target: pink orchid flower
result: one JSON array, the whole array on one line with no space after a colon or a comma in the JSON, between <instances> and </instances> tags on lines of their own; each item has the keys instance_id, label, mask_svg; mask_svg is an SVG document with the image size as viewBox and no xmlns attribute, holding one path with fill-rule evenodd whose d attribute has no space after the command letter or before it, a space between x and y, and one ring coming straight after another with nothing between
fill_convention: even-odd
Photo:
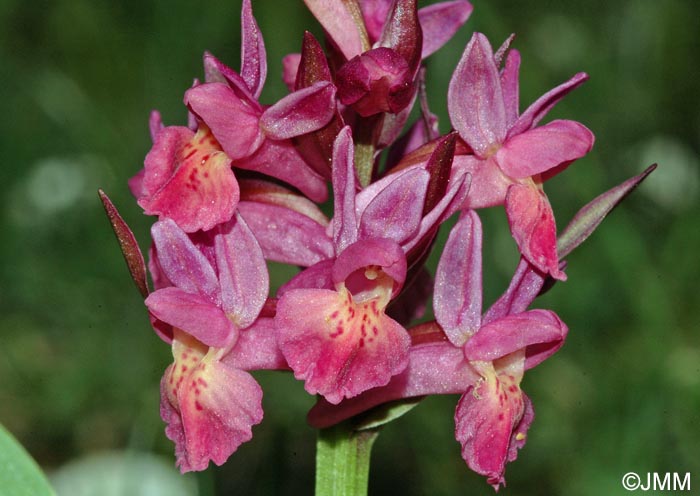
<instances>
[{"instance_id":1,"label":"pink orchid flower","mask_svg":"<svg viewBox=\"0 0 700 496\"><path fill-rule=\"evenodd\" d=\"M586 127L575 121L556 120L542 126L535 127L546 113L567 93L588 79L583 72L545 94L520 115L518 111L518 74L520 59L518 52L512 49L508 54L503 70L499 72L497 59L484 35L476 32L468 44L451 80L448 93L448 110L453 125L461 137L471 148L475 155L461 155L455 159L455 167L469 171L472 175L473 188L464 208L480 208L504 203L512 233L522 254L540 270L562 280L567 277L559 269L559 260L556 250L556 227L551 207L542 187L543 181L562 170L571 162L583 156L592 148L594 136Z\"/></svg>"},{"instance_id":2,"label":"pink orchid flower","mask_svg":"<svg viewBox=\"0 0 700 496\"><path fill-rule=\"evenodd\" d=\"M481 323L481 226L476 212L470 211L464 213L448 240L436 274L434 305L438 322L422 325L410 330L412 341L407 368L385 386L371 390L335 406L321 400L309 413L309 422L316 427L327 427L382 403L398 399L434 394L462 394L455 412L456 437L462 446L462 456L472 469L488 478L489 483L497 487L504 482L505 463L516 458L518 449L524 445L527 431L534 417L530 401L519 387L524 371L537 365L560 348L568 329L552 311L534 310L501 316L487 323Z\"/></svg>"},{"instance_id":3,"label":"pink orchid flower","mask_svg":"<svg viewBox=\"0 0 700 496\"><path fill-rule=\"evenodd\" d=\"M176 445L177 462L182 472L206 469L210 460L220 466L243 443L252 437L252 426L262 421L262 390L247 370L262 368L287 368L276 347L271 319L258 317L267 297L268 277L262 253L254 237L239 215L230 221L205 234L199 234L194 242L171 218L157 222L152 229L158 268L172 285L155 290L145 300L150 313L158 320L172 326L172 344L174 363L166 370L161 383L161 416L167 424L166 434Z\"/></svg>"}]
</instances>

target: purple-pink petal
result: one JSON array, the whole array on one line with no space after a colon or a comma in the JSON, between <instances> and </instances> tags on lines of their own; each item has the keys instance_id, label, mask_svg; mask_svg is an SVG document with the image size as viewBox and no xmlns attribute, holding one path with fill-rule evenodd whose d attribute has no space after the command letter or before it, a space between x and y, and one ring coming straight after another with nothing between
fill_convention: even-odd
<instances>
[{"instance_id":1,"label":"purple-pink petal","mask_svg":"<svg viewBox=\"0 0 700 496\"><path fill-rule=\"evenodd\" d=\"M219 298L219 283L215 272L205 255L194 245L190 239L177 225L172 219L165 219L155 223L150 230L157 252L159 266L170 281L179 288L188 293L204 295L213 302L217 302Z\"/></svg>"},{"instance_id":2,"label":"purple-pink petal","mask_svg":"<svg viewBox=\"0 0 700 496\"><path fill-rule=\"evenodd\" d=\"M252 155L260 146L264 137L258 125L260 115L258 110L250 107L235 93L231 87L223 83L214 82L201 84L190 89L185 94L184 103L208 126L226 154L234 161Z\"/></svg>"},{"instance_id":3,"label":"purple-pink petal","mask_svg":"<svg viewBox=\"0 0 700 496\"><path fill-rule=\"evenodd\" d=\"M588 75L584 73L576 73L571 79L547 92L539 98L524 111L513 126L509 129L508 134L509 138L518 134L522 133L535 126L549 111L557 103L568 93L588 80Z\"/></svg>"},{"instance_id":4,"label":"purple-pink petal","mask_svg":"<svg viewBox=\"0 0 700 496\"><path fill-rule=\"evenodd\" d=\"M260 118L260 126L268 137L277 140L287 139L309 133L322 128L330 121L335 114L335 87L330 82L320 81L308 87L303 88L288 95L266 110Z\"/></svg>"},{"instance_id":5,"label":"purple-pink petal","mask_svg":"<svg viewBox=\"0 0 700 496\"><path fill-rule=\"evenodd\" d=\"M393 297L397 294L405 281L407 268L405 255L399 244L389 239L379 238L361 239L348 247L339 254L332 269L332 280L337 284L344 281L357 270L371 266L377 266L394 280Z\"/></svg>"},{"instance_id":6,"label":"purple-pink petal","mask_svg":"<svg viewBox=\"0 0 700 496\"><path fill-rule=\"evenodd\" d=\"M355 175L353 140L351 128L347 125L339 134L334 143L332 177L334 200L333 235L336 252L340 251L357 240L358 232L358 226L355 211L356 180Z\"/></svg>"},{"instance_id":7,"label":"purple-pink petal","mask_svg":"<svg viewBox=\"0 0 700 496\"><path fill-rule=\"evenodd\" d=\"M269 285L269 277L262 251L253 234L241 216L237 215L231 222L219 226L218 231L214 238L221 293L222 308L238 328L245 328L252 324L260 312L268 295Z\"/></svg>"},{"instance_id":8,"label":"purple-pink petal","mask_svg":"<svg viewBox=\"0 0 700 496\"><path fill-rule=\"evenodd\" d=\"M415 168L398 175L389 185L377 194L362 212L359 223L359 237L363 239L375 237L390 239L400 244L415 235L419 227L422 217L428 183L430 179L429 173L423 169Z\"/></svg>"},{"instance_id":9,"label":"purple-pink petal","mask_svg":"<svg viewBox=\"0 0 700 496\"><path fill-rule=\"evenodd\" d=\"M266 53L263 38L259 28L252 13L251 0L243 0L241 14L241 76L244 81L251 92L256 99L260 96L267 74Z\"/></svg>"},{"instance_id":10,"label":"purple-pink petal","mask_svg":"<svg viewBox=\"0 0 700 496\"><path fill-rule=\"evenodd\" d=\"M467 20L473 10L473 6L467 0L455 0L442 2L427 6L418 10L418 16L423 34L423 41L421 58L425 59L444 45L457 31Z\"/></svg>"},{"instance_id":11,"label":"purple-pink petal","mask_svg":"<svg viewBox=\"0 0 700 496\"><path fill-rule=\"evenodd\" d=\"M322 26L334 44L348 60L367 49L364 42L356 19L347 7L350 2L340 2L329 0L303 0L307 7Z\"/></svg>"},{"instance_id":12,"label":"purple-pink petal","mask_svg":"<svg viewBox=\"0 0 700 496\"><path fill-rule=\"evenodd\" d=\"M237 334L236 328L221 309L210 300L202 295L189 293L175 287L170 287L157 290L149 295L144 302L153 316L187 333L208 346L223 347L230 343L234 342Z\"/></svg>"},{"instance_id":13,"label":"purple-pink petal","mask_svg":"<svg viewBox=\"0 0 700 496\"><path fill-rule=\"evenodd\" d=\"M502 170L510 177L518 179L534 176L556 167L563 163L572 161L582 157L591 150L595 138L590 130L578 122L567 120L555 120L543 126L537 127L509 138L497 152L495 158Z\"/></svg>"},{"instance_id":14,"label":"purple-pink petal","mask_svg":"<svg viewBox=\"0 0 700 496\"><path fill-rule=\"evenodd\" d=\"M481 324L482 296L482 232L480 219L474 210L465 211L450 233L436 270L433 303L436 320L444 330L449 340L456 346L462 346L479 328Z\"/></svg>"},{"instance_id":15,"label":"purple-pink petal","mask_svg":"<svg viewBox=\"0 0 700 496\"><path fill-rule=\"evenodd\" d=\"M495 64L492 48L485 36L480 33L475 33L466 48L452 76L448 91L448 109L452 125L480 158L488 156L494 146L503 143L507 134L505 105L498 70Z\"/></svg>"},{"instance_id":16,"label":"purple-pink petal","mask_svg":"<svg viewBox=\"0 0 700 496\"><path fill-rule=\"evenodd\" d=\"M568 330L567 326L562 322L554 312L537 309L514 315L509 315L492 321L484 326L467 341L464 350L465 356L470 361L479 361L490 362L520 350L525 350L526 357L525 364L525 369L531 368L539 363L555 352L562 346Z\"/></svg>"}]
</instances>

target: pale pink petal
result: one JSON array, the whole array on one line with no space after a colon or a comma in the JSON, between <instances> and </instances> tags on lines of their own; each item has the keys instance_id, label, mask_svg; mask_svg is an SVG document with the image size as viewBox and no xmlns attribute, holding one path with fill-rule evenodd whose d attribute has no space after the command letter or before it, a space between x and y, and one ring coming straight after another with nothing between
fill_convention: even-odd
<instances>
[{"instance_id":1,"label":"pale pink petal","mask_svg":"<svg viewBox=\"0 0 700 496\"><path fill-rule=\"evenodd\" d=\"M553 213L546 195L539 189L533 185L514 184L508 190L505 206L511 232L517 244L521 254L539 270L548 273L557 280L565 280L566 276L559 268L559 261L556 245L556 226Z\"/></svg>"},{"instance_id":2,"label":"pale pink petal","mask_svg":"<svg viewBox=\"0 0 700 496\"><path fill-rule=\"evenodd\" d=\"M419 21L417 7L417 0L395 0L393 7L389 13L376 46L389 48L393 50L407 62L411 75L415 76L420 64L423 41L422 30Z\"/></svg>"},{"instance_id":3,"label":"pale pink petal","mask_svg":"<svg viewBox=\"0 0 700 496\"><path fill-rule=\"evenodd\" d=\"M228 367L221 363L205 358L189 370L176 388L177 408L170 403L168 390L173 387L168 381L172 367L166 373L161 384L161 415L167 424L166 435L176 443L177 464L182 472L206 470L210 461L221 466L239 446L252 438L252 426L261 422L263 416L261 388L249 373Z\"/></svg>"},{"instance_id":4,"label":"pale pink petal","mask_svg":"<svg viewBox=\"0 0 700 496\"><path fill-rule=\"evenodd\" d=\"M498 70L495 63L491 46L483 34L475 33L467 46L461 59L451 79L448 91L448 110L453 126L479 157L486 157L494 146L503 143L507 133L505 107Z\"/></svg>"},{"instance_id":5,"label":"pale pink petal","mask_svg":"<svg viewBox=\"0 0 700 496\"><path fill-rule=\"evenodd\" d=\"M508 138L524 132L534 127L551 109L556 104L568 93L588 80L588 75L584 73L576 73L571 79L547 92L538 99L523 112L515 123L508 131Z\"/></svg>"},{"instance_id":6,"label":"pale pink petal","mask_svg":"<svg viewBox=\"0 0 700 496\"><path fill-rule=\"evenodd\" d=\"M519 52L514 49L509 51L505 62L505 66L501 72L500 78L506 113L506 124L507 128L512 127L519 117L519 70L521 59Z\"/></svg>"},{"instance_id":7,"label":"pale pink petal","mask_svg":"<svg viewBox=\"0 0 700 496\"><path fill-rule=\"evenodd\" d=\"M269 287L269 278L266 263L261 249L253 234L240 215L236 215L235 219L218 227L218 231L214 238L221 293L222 308L238 328L245 328L252 324L260 312L268 295Z\"/></svg>"},{"instance_id":8,"label":"pale pink petal","mask_svg":"<svg viewBox=\"0 0 700 496\"><path fill-rule=\"evenodd\" d=\"M498 489L501 484L505 485L504 471L511 449L510 444L514 429L519 423L525 410L523 395L516 380L511 376L496 374L492 371L488 376L466 391L460 400L455 411L456 439L462 446L462 456L472 470L487 477L488 483Z\"/></svg>"},{"instance_id":9,"label":"pale pink petal","mask_svg":"<svg viewBox=\"0 0 700 496\"><path fill-rule=\"evenodd\" d=\"M466 358L471 361L493 361L520 350L525 350L525 369L531 368L538 364L554 353L561 347L568 332L568 328L558 317L555 313L547 310L531 310L519 314L506 316L492 321L480 329L476 334L471 337L465 346L464 351Z\"/></svg>"},{"instance_id":10,"label":"pale pink petal","mask_svg":"<svg viewBox=\"0 0 700 496\"><path fill-rule=\"evenodd\" d=\"M205 78L205 82L209 83L213 82L224 83L228 85L245 104L254 109L258 114L262 113L262 107L255 96L251 92L243 78L235 71L216 58L212 53L205 52L203 60L204 64Z\"/></svg>"},{"instance_id":11,"label":"pale pink petal","mask_svg":"<svg viewBox=\"0 0 700 496\"><path fill-rule=\"evenodd\" d=\"M392 0L360 0L359 2L371 45L373 44L378 40L381 35L382 30L392 4Z\"/></svg>"},{"instance_id":12,"label":"pale pink petal","mask_svg":"<svg viewBox=\"0 0 700 496\"><path fill-rule=\"evenodd\" d=\"M415 235L421 222L427 189L430 176L427 171L416 168L401 174L385 188L376 195L363 211L359 223L359 238L369 238L373 237L391 239L399 244Z\"/></svg>"},{"instance_id":13,"label":"pale pink petal","mask_svg":"<svg viewBox=\"0 0 700 496\"><path fill-rule=\"evenodd\" d=\"M525 258L521 256L521 259L506 291L489 309L484 315L482 320L482 324L487 324L492 321L507 315L520 313L525 311L535 299L544 285L546 275L537 269Z\"/></svg>"},{"instance_id":14,"label":"pale pink petal","mask_svg":"<svg viewBox=\"0 0 700 496\"><path fill-rule=\"evenodd\" d=\"M326 233L326 227L308 216L284 207L254 202L243 201L238 203L238 210L254 234L261 248L266 259L298 266L308 267L320 261L333 257L334 253L333 241Z\"/></svg>"},{"instance_id":15,"label":"pale pink petal","mask_svg":"<svg viewBox=\"0 0 700 496\"><path fill-rule=\"evenodd\" d=\"M321 393L329 402L336 404L345 398L353 397L369 389L387 384L392 376L402 371L407 365L410 339L403 327L388 317L378 308L375 300L359 304L354 303L351 295L346 289L340 292L310 289L288 291L279 300L275 319L279 346L296 378L305 381L305 390L311 394Z\"/></svg>"},{"instance_id":16,"label":"pale pink petal","mask_svg":"<svg viewBox=\"0 0 700 496\"><path fill-rule=\"evenodd\" d=\"M288 95L269 108L265 110L260 120L260 126L269 138L278 140L287 139L309 133L320 129L330 122L335 113L335 87L330 82L320 81L308 87L303 88Z\"/></svg>"},{"instance_id":17,"label":"pale pink petal","mask_svg":"<svg viewBox=\"0 0 700 496\"><path fill-rule=\"evenodd\" d=\"M210 129L222 148L231 159L236 160L250 156L261 146L263 136L258 124L260 114L258 110L250 107L226 84L215 82L202 84L188 90L185 94L184 102Z\"/></svg>"},{"instance_id":18,"label":"pale pink petal","mask_svg":"<svg viewBox=\"0 0 700 496\"><path fill-rule=\"evenodd\" d=\"M240 331L238 339L232 350L223 357L221 361L229 367L242 370L289 370L287 363L277 345L277 340L274 319L260 317L251 326Z\"/></svg>"},{"instance_id":19,"label":"pale pink petal","mask_svg":"<svg viewBox=\"0 0 700 496\"><path fill-rule=\"evenodd\" d=\"M267 74L266 53L263 38L259 28L252 13L251 0L243 0L241 14L241 76L253 95L256 99L260 96Z\"/></svg>"},{"instance_id":20,"label":"pale pink petal","mask_svg":"<svg viewBox=\"0 0 700 496\"><path fill-rule=\"evenodd\" d=\"M219 302L219 283L215 272L205 255L195 246L187 235L170 219L165 219L155 223L150 230L157 252L159 266L170 281L179 288L188 293L204 295L214 302Z\"/></svg>"},{"instance_id":21,"label":"pale pink petal","mask_svg":"<svg viewBox=\"0 0 700 496\"><path fill-rule=\"evenodd\" d=\"M355 174L353 141L351 128L347 125L339 134L334 142L333 157L332 179L334 200L333 235L336 252L338 253L357 240L358 232L358 223L355 211L356 180Z\"/></svg>"},{"instance_id":22,"label":"pale pink petal","mask_svg":"<svg viewBox=\"0 0 700 496\"><path fill-rule=\"evenodd\" d=\"M563 163L567 163L582 157L592 149L594 137L591 131L578 122L566 120L555 120L543 126L537 127L508 139L495 155L495 159L501 168L508 176L518 179L534 176L556 167Z\"/></svg>"},{"instance_id":23,"label":"pale pink petal","mask_svg":"<svg viewBox=\"0 0 700 496\"><path fill-rule=\"evenodd\" d=\"M223 347L234 340L237 333L236 329L224 312L209 299L201 295L189 293L175 287L171 287L158 290L150 294L145 303L152 315L161 320L189 334L208 346Z\"/></svg>"},{"instance_id":24,"label":"pale pink petal","mask_svg":"<svg viewBox=\"0 0 700 496\"><path fill-rule=\"evenodd\" d=\"M479 328L481 324L482 296L482 234L481 223L475 211L471 210L465 212L450 233L436 270L433 304L436 319L451 342L460 348Z\"/></svg>"},{"instance_id":25,"label":"pale pink petal","mask_svg":"<svg viewBox=\"0 0 700 496\"><path fill-rule=\"evenodd\" d=\"M362 19L356 19L346 6L350 2L338 2L326 0L303 0L307 7L320 23L329 37L336 47L340 50L347 60L363 52L367 47L364 45L358 22L362 22Z\"/></svg>"},{"instance_id":26,"label":"pale pink petal","mask_svg":"<svg viewBox=\"0 0 700 496\"><path fill-rule=\"evenodd\" d=\"M304 160L295 149L290 141L264 140L261 146L253 155L234 162L234 167L256 171L281 180L297 188L312 200L321 203L328 199L328 191L325 179L307 165Z\"/></svg>"},{"instance_id":27,"label":"pale pink petal","mask_svg":"<svg viewBox=\"0 0 700 496\"><path fill-rule=\"evenodd\" d=\"M149 120L149 129L152 141L155 142L157 134L164 128L160 112L154 110L150 113Z\"/></svg>"},{"instance_id":28,"label":"pale pink petal","mask_svg":"<svg viewBox=\"0 0 700 496\"><path fill-rule=\"evenodd\" d=\"M466 21L473 10L473 6L465 0L455 0L442 2L427 6L418 10L418 15L423 34L423 42L421 58L425 59L444 45L457 31Z\"/></svg>"},{"instance_id":29,"label":"pale pink petal","mask_svg":"<svg viewBox=\"0 0 700 496\"><path fill-rule=\"evenodd\" d=\"M331 290L336 288L332 278L332 269L335 262L335 258L321 261L303 270L278 289L277 296L278 298L283 296L286 292L296 289L324 289Z\"/></svg>"},{"instance_id":30,"label":"pale pink petal","mask_svg":"<svg viewBox=\"0 0 700 496\"><path fill-rule=\"evenodd\" d=\"M453 162L453 178L457 172L468 173L471 178L471 186L467 197L466 198L464 208L477 209L500 205L504 203L508 188L512 183L512 179L508 178L498 166L492 158L485 160L481 160L472 155L455 155Z\"/></svg>"}]
</instances>

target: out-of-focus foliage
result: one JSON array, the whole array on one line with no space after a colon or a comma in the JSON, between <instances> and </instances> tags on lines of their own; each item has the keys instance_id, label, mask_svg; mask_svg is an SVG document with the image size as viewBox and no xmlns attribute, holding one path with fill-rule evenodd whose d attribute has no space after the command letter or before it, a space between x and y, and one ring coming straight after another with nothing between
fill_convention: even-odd
<instances>
[{"instance_id":1,"label":"out-of-focus foliage","mask_svg":"<svg viewBox=\"0 0 700 496\"><path fill-rule=\"evenodd\" d=\"M523 388L533 398L537 416L519 460L508 466L506 494L621 494L620 478L627 472L692 472L694 485L700 475L700 294L695 287L700 279L700 71L698 67L700 4L689 0L637 0L573 2L474 1L473 16L448 46L429 59L429 100L447 132L446 90L450 75L472 31L484 31L495 46L513 31L523 58L521 108L577 71L587 71L592 79L557 106L551 118L573 118L593 129L598 140L592 153L546 185L561 228L585 202L656 161L660 168L569 259L569 279L543 297L571 328L567 343L554 358L526 375ZM206 49L236 68L239 60L239 2L213 1L200 6L180 1L5 0L0 5L1 156L0 383L0 420L49 471L78 458L117 448L161 454L168 463L175 461L158 415L158 383L171 353L150 329L142 302L130 279L96 195L97 186L105 189L143 242L149 223L128 193L125 181L139 169L150 146L146 119L151 108L160 109L167 125L185 123L182 94L196 76L202 78L201 55ZM263 385L266 419L226 465L199 476L200 494L309 494L313 481L315 431L305 425L304 414L313 401L288 374L258 374ZM404 494L494 494L490 487L466 468L454 438L453 415L456 397L431 398L383 431L374 447L370 492ZM270 72L262 100L270 103L284 95L280 58L299 49L304 28L320 31L299 1L254 0L253 6L268 48ZM502 210L485 211L485 297L491 300L504 288L517 262ZM291 273L275 265L278 283Z\"/></svg>"}]
</instances>

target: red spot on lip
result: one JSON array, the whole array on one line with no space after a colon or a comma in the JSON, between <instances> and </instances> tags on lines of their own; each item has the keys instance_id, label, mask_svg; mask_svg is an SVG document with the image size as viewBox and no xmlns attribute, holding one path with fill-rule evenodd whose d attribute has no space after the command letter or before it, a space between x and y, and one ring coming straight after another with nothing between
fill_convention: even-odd
<instances>
[{"instance_id":1,"label":"red spot on lip","mask_svg":"<svg viewBox=\"0 0 700 496\"><path fill-rule=\"evenodd\" d=\"M502 413L499 413L498 418L499 421L503 421L505 418L504 413L500 412Z\"/></svg>"},{"instance_id":2,"label":"red spot on lip","mask_svg":"<svg viewBox=\"0 0 700 496\"><path fill-rule=\"evenodd\" d=\"M515 392L517 391L517 387L515 385L511 385L509 388L510 393L511 392Z\"/></svg>"},{"instance_id":3,"label":"red spot on lip","mask_svg":"<svg viewBox=\"0 0 700 496\"><path fill-rule=\"evenodd\" d=\"M359 347L364 347L364 338L360 338L359 343Z\"/></svg>"},{"instance_id":4,"label":"red spot on lip","mask_svg":"<svg viewBox=\"0 0 700 496\"><path fill-rule=\"evenodd\" d=\"M184 159L186 160L191 158L196 152L196 151L197 150L193 149L186 155L185 155Z\"/></svg>"},{"instance_id":5,"label":"red spot on lip","mask_svg":"<svg viewBox=\"0 0 700 496\"><path fill-rule=\"evenodd\" d=\"M373 333L375 336L378 335L378 328L375 326L373 326L372 329Z\"/></svg>"},{"instance_id":6,"label":"red spot on lip","mask_svg":"<svg viewBox=\"0 0 700 496\"><path fill-rule=\"evenodd\" d=\"M197 383L201 385L206 387L207 385L207 381L200 377L197 378Z\"/></svg>"},{"instance_id":7,"label":"red spot on lip","mask_svg":"<svg viewBox=\"0 0 700 496\"><path fill-rule=\"evenodd\" d=\"M195 401L195 406L198 411L202 411L204 409L202 405L197 401Z\"/></svg>"},{"instance_id":8,"label":"red spot on lip","mask_svg":"<svg viewBox=\"0 0 700 496\"><path fill-rule=\"evenodd\" d=\"M340 312L336 310L336 311L333 312L330 316L331 319L334 319L338 317L339 313Z\"/></svg>"}]
</instances>

